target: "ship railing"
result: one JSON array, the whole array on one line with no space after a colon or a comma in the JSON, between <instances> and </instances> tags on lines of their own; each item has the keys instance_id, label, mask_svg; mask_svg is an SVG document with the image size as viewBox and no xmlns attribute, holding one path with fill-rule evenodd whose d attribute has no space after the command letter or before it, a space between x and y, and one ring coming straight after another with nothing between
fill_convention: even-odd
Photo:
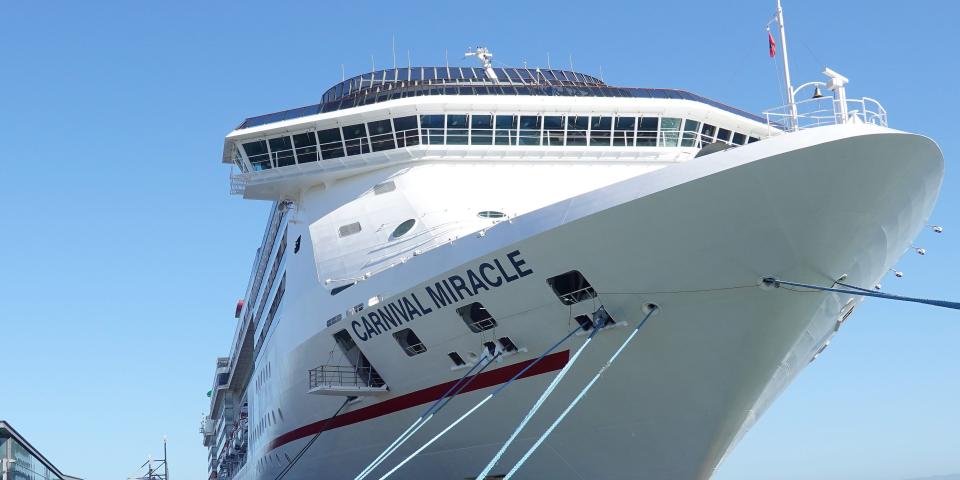
<instances>
[{"instance_id":1,"label":"ship railing","mask_svg":"<svg viewBox=\"0 0 960 480\"><path fill-rule=\"evenodd\" d=\"M764 112L768 125L777 129L800 130L838 124L855 123L870 124L888 127L888 118L886 110L877 100L867 97L842 101L832 97L822 97L795 102L796 116L794 116L790 105L783 105Z\"/></svg>"},{"instance_id":2,"label":"ship railing","mask_svg":"<svg viewBox=\"0 0 960 480\"><path fill-rule=\"evenodd\" d=\"M230 178L230 195L242 195L246 189L247 183L248 174L240 172L242 173L231 173Z\"/></svg>"},{"instance_id":3,"label":"ship railing","mask_svg":"<svg viewBox=\"0 0 960 480\"><path fill-rule=\"evenodd\" d=\"M324 365L308 370L308 383L310 391L324 388L351 389L363 389L368 388L379 389L384 387L385 383L376 370L368 366L362 366Z\"/></svg>"}]
</instances>

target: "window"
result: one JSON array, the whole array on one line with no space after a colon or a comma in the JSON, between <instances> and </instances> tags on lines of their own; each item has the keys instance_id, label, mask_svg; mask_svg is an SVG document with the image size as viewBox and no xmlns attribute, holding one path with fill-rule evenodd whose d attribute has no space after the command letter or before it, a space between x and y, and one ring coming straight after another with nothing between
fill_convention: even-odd
<instances>
[{"instance_id":1,"label":"window","mask_svg":"<svg viewBox=\"0 0 960 480\"><path fill-rule=\"evenodd\" d=\"M337 287L333 288L331 291L331 296L337 295L339 293L356 284L354 283L350 283Z\"/></svg>"},{"instance_id":2,"label":"window","mask_svg":"<svg viewBox=\"0 0 960 480\"><path fill-rule=\"evenodd\" d=\"M657 135L659 124L659 117L642 117L639 123L636 138L636 146L657 146Z\"/></svg>"},{"instance_id":3,"label":"window","mask_svg":"<svg viewBox=\"0 0 960 480\"><path fill-rule=\"evenodd\" d=\"M590 146L611 146L611 137L612 117L591 117Z\"/></svg>"},{"instance_id":4,"label":"window","mask_svg":"<svg viewBox=\"0 0 960 480\"><path fill-rule=\"evenodd\" d=\"M498 340L502 347L504 351L509 352L513 352L518 350L514 342L508 337L502 337L498 339Z\"/></svg>"},{"instance_id":5,"label":"window","mask_svg":"<svg viewBox=\"0 0 960 480\"><path fill-rule=\"evenodd\" d=\"M497 322L487 310L479 302L475 302L461 307L456 310L462 319L471 331L475 333L491 329L496 328Z\"/></svg>"},{"instance_id":6,"label":"window","mask_svg":"<svg viewBox=\"0 0 960 480\"><path fill-rule=\"evenodd\" d=\"M408 116L393 119L394 129L396 132L396 138L398 147L407 147L419 145L419 137L417 116Z\"/></svg>"},{"instance_id":7,"label":"window","mask_svg":"<svg viewBox=\"0 0 960 480\"><path fill-rule=\"evenodd\" d=\"M447 131L447 139L446 143L452 145L468 145L468 132L467 115L447 115L446 119Z\"/></svg>"},{"instance_id":8,"label":"window","mask_svg":"<svg viewBox=\"0 0 960 480\"><path fill-rule=\"evenodd\" d=\"M686 147L693 147L698 146L698 131L701 127L699 122L687 119L684 123L683 130L683 135L681 141L681 146Z\"/></svg>"},{"instance_id":9,"label":"window","mask_svg":"<svg viewBox=\"0 0 960 480\"><path fill-rule=\"evenodd\" d=\"M478 217L485 218L502 218L506 216L503 212L495 211L482 211L478 213Z\"/></svg>"},{"instance_id":10,"label":"window","mask_svg":"<svg viewBox=\"0 0 960 480\"><path fill-rule=\"evenodd\" d=\"M588 315L577 315L574 319L580 326L583 331L589 331L593 327L593 323Z\"/></svg>"},{"instance_id":11,"label":"window","mask_svg":"<svg viewBox=\"0 0 960 480\"><path fill-rule=\"evenodd\" d=\"M332 325L337 323L342 320L343 316L342 314L338 314L326 321L326 323L327 327L332 326Z\"/></svg>"},{"instance_id":12,"label":"window","mask_svg":"<svg viewBox=\"0 0 960 480\"><path fill-rule=\"evenodd\" d=\"M350 224L339 227L339 235L341 238L361 232L361 226L359 222L355 222Z\"/></svg>"},{"instance_id":13,"label":"window","mask_svg":"<svg viewBox=\"0 0 960 480\"><path fill-rule=\"evenodd\" d=\"M596 292L582 274L579 271L573 270L563 274L547 279L547 282L561 301L566 305L571 305L587 299L596 298Z\"/></svg>"},{"instance_id":14,"label":"window","mask_svg":"<svg viewBox=\"0 0 960 480\"><path fill-rule=\"evenodd\" d=\"M397 226L391 234L389 238L395 239L400 237L404 235L414 228L416 221L415 219L408 219Z\"/></svg>"},{"instance_id":15,"label":"window","mask_svg":"<svg viewBox=\"0 0 960 480\"><path fill-rule=\"evenodd\" d=\"M733 135L733 143L736 145L744 145L746 142L746 136L742 133L736 133L736 131Z\"/></svg>"},{"instance_id":16,"label":"window","mask_svg":"<svg viewBox=\"0 0 960 480\"><path fill-rule=\"evenodd\" d=\"M269 140L269 144L275 167L281 167L295 164L293 147L289 136L284 136L282 137L274 138Z\"/></svg>"},{"instance_id":17,"label":"window","mask_svg":"<svg viewBox=\"0 0 960 480\"><path fill-rule=\"evenodd\" d=\"M466 363L458 352L451 352L447 355L456 366L461 366L466 365Z\"/></svg>"},{"instance_id":18,"label":"window","mask_svg":"<svg viewBox=\"0 0 960 480\"><path fill-rule=\"evenodd\" d=\"M336 158L344 156L343 144L341 138L341 133L339 128L332 128L334 129L329 129L317 131L317 135L321 154L321 158L326 159Z\"/></svg>"},{"instance_id":19,"label":"window","mask_svg":"<svg viewBox=\"0 0 960 480\"><path fill-rule=\"evenodd\" d=\"M471 145L491 145L493 137L493 119L492 115L471 115Z\"/></svg>"},{"instance_id":20,"label":"window","mask_svg":"<svg viewBox=\"0 0 960 480\"><path fill-rule=\"evenodd\" d=\"M260 171L268 169L272 167L268 153L267 144L265 140L259 140L254 142L246 143L243 146L249 160L254 171Z\"/></svg>"},{"instance_id":21,"label":"window","mask_svg":"<svg viewBox=\"0 0 960 480\"><path fill-rule=\"evenodd\" d=\"M716 130L715 126L704 123L701 128L701 145L705 145L714 142L715 138Z\"/></svg>"},{"instance_id":22,"label":"window","mask_svg":"<svg viewBox=\"0 0 960 480\"><path fill-rule=\"evenodd\" d=\"M517 121L517 116L503 115L497 115L495 119L496 120L495 141L495 145L517 145L516 135Z\"/></svg>"},{"instance_id":23,"label":"window","mask_svg":"<svg viewBox=\"0 0 960 480\"><path fill-rule=\"evenodd\" d=\"M365 124L361 123L342 127L347 156L368 153L370 151Z\"/></svg>"},{"instance_id":24,"label":"window","mask_svg":"<svg viewBox=\"0 0 960 480\"><path fill-rule=\"evenodd\" d=\"M726 143L730 143L730 141L731 131L726 129L720 128L718 132L716 140L721 141Z\"/></svg>"},{"instance_id":25,"label":"window","mask_svg":"<svg viewBox=\"0 0 960 480\"><path fill-rule=\"evenodd\" d=\"M518 140L520 145L531 145L535 146L540 144L541 116L520 116Z\"/></svg>"},{"instance_id":26,"label":"window","mask_svg":"<svg viewBox=\"0 0 960 480\"><path fill-rule=\"evenodd\" d=\"M404 351L409 356L414 356L420 354L425 353L427 349L423 343L419 338L411 329L407 328L400 331L393 333L393 336Z\"/></svg>"},{"instance_id":27,"label":"window","mask_svg":"<svg viewBox=\"0 0 960 480\"><path fill-rule=\"evenodd\" d=\"M302 236L298 236L295 241L294 250L294 254L298 253L301 247L301 244Z\"/></svg>"},{"instance_id":28,"label":"window","mask_svg":"<svg viewBox=\"0 0 960 480\"><path fill-rule=\"evenodd\" d=\"M424 144L433 145L443 144L444 138L444 115L420 115L420 122L422 130L422 140Z\"/></svg>"},{"instance_id":29,"label":"window","mask_svg":"<svg viewBox=\"0 0 960 480\"><path fill-rule=\"evenodd\" d=\"M748 143L752 143L756 142L760 140L758 137L749 137Z\"/></svg>"},{"instance_id":30,"label":"window","mask_svg":"<svg viewBox=\"0 0 960 480\"><path fill-rule=\"evenodd\" d=\"M543 119L543 135L542 144L548 146L562 146L564 143L564 117L560 116L545 116Z\"/></svg>"},{"instance_id":31,"label":"window","mask_svg":"<svg viewBox=\"0 0 960 480\"><path fill-rule=\"evenodd\" d=\"M302 134L293 135L293 141L296 148L296 152L297 162L301 164L310 162L314 162L318 160L318 154L316 137L313 132L300 133Z\"/></svg>"},{"instance_id":32,"label":"window","mask_svg":"<svg viewBox=\"0 0 960 480\"><path fill-rule=\"evenodd\" d=\"M396 148L393 133L392 125L390 120L381 120L379 121L369 122L367 126L369 130L371 147L373 152L388 150Z\"/></svg>"},{"instance_id":33,"label":"window","mask_svg":"<svg viewBox=\"0 0 960 480\"><path fill-rule=\"evenodd\" d=\"M589 123L589 118L585 116L567 116L567 130L566 145L571 146L581 146L587 144L587 131Z\"/></svg>"},{"instance_id":34,"label":"window","mask_svg":"<svg viewBox=\"0 0 960 480\"><path fill-rule=\"evenodd\" d=\"M661 135L658 145L664 147L674 147L678 146L680 126L681 126L681 119L665 117L660 120L660 129Z\"/></svg>"},{"instance_id":35,"label":"window","mask_svg":"<svg viewBox=\"0 0 960 480\"><path fill-rule=\"evenodd\" d=\"M633 117L617 117L614 123L613 144L615 146L634 146L634 132L636 123L636 119Z\"/></svg>"}]
</instances>

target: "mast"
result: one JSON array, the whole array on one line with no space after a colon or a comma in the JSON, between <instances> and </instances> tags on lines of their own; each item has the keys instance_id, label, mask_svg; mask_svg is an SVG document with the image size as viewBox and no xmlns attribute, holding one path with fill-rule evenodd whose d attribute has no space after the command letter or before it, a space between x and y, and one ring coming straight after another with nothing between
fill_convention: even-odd
<instances>
[{"instance_id":1,"label":"mast","mask_svg":"<svg viewBox=\"0 0 960 480\"><path fill-rule=\"evenodd\" d=\"M779 28L783 63L783 67L788 104L790 111L790 116L792 124L790 127L797 131L797 109L794 97L793 86L792 88L789 66L787 45L781 0L777 0L777 21Z\"/></svg>"}]
</instances>

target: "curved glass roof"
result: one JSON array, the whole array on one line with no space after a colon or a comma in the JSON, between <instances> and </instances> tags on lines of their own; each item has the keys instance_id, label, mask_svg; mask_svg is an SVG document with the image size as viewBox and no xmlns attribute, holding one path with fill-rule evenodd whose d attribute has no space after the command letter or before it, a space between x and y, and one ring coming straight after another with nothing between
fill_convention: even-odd
<instances>
[{"instance_id":1,"label":"curved glass roof","mask_svg":"<svg viewBox=\"0 0 960 480\"><path fill-rule=\"evenodd\" d=\"M684 90L609 86L599 79L590 75L564 70L525 68L494 68L498 80L489 79L482 68L462 67L413 67L381 70L356 76L336 84L323 94L321 103L248 118L236 128L243 129L291 119L402 98L433 95L522 95L545 96L649 98L685 99L704 103L758 122L767 123L764 118Z\"/></svg>"}]
</instances>

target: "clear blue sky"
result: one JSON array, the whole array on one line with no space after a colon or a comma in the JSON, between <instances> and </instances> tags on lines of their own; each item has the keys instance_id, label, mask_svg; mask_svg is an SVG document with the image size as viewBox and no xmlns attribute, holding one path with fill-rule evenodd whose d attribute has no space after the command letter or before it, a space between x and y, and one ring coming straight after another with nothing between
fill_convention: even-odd
<instances>
[{"instance_id":1,"label":"clear blue sky","mask_svg":"<svg viewBox=\"0 0 960 480\"><path fill-rule=\"evenodd\" d=\"M571 54L576 68L615 84L683 88L756 112L781 103L775 67L767 56L765 25L774 12L774 0L743 2L554 2L446 2L445 6L405 2L271 2L267 6L243 2L5 2L1 5L0 152L3 168L0 202L0 412L66 472L94 480L126 478L169 435L172 472L178 479L205 478L205 454L197 430L217 356L227 354L234 325L232 310L243 290L267 214L267 204L228 196L228 167L219 164L223 136L247 116L314 103L339 76L341 63L350 75L391 63L391 37L395 34L400 64L409 50L415 64L443 64L445 49L454 65L468 46L488 45L502 63L544 65L549 51L555 65L564 65ZM960 313L869 299L820 358L802 374L721 467L716 479L896 479L960 472ZM850 95L879 98L890 112L891 126L927 134L939 142L947 160L945 187L932 220L947 227L945 235L924 232L916 242L929 250L926 258L908 254L899 265L906 277L884 280L887 291L960 300L956 271L960 265L960 226L957 119L960 103L955 80L960 74L954 23L960 11L956 2L860 2L824 4L786 0L794 77L798 82L816 79L825 64L851 78Z\"/></svg>"}]
</instances>

